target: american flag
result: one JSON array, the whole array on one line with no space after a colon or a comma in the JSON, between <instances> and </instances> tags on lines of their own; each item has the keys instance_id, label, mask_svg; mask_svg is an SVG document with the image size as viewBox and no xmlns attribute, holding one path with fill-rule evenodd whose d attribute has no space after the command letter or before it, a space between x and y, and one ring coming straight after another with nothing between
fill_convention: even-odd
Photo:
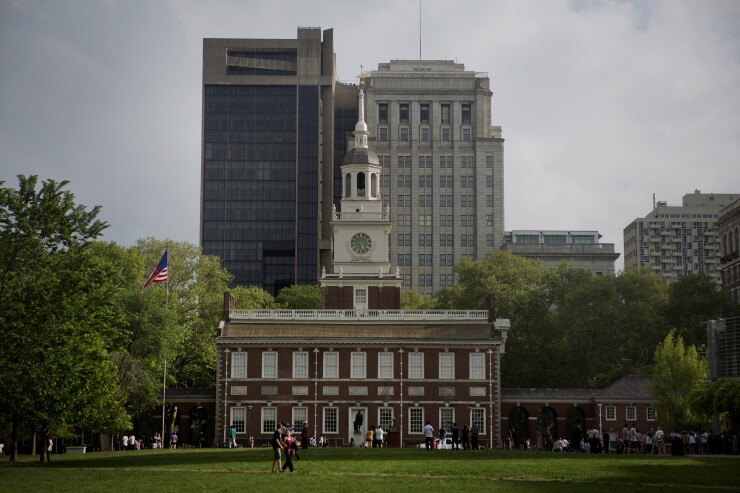
<instances>
[{"instance_id":1,"label":"american flag","mask_svg":"<svg viewBox=\"0 0 740 493\"><path fill-rule=\"evenodd\" d=\"M166 249L158 265L153 271L145 283L141 286L140 290L143 291L151 283L157 283L164 282L168 280L168 253Z\"/></svg>"}]
</instances>

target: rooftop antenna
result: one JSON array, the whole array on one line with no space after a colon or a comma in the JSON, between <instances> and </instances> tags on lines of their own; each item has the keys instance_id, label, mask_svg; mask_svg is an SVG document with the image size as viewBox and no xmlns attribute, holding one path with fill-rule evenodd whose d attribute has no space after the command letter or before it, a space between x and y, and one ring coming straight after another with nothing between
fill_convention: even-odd
<instances>
[{"instance_id":1,"label":"rooftop antenna","mask_svg":"<svg viewBox=\"0 0 740 493\"><path fill-rule=\"evenodd\" d=\"M419 0L419 60L422 60L422 20L421 16L422 10L422 0Z\"/></svg>"}]
</instances>

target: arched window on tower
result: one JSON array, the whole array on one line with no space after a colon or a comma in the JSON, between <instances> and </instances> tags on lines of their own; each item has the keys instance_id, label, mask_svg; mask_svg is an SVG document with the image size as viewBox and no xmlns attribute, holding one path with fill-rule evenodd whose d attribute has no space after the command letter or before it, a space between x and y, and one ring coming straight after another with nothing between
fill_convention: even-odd
<instances>
[{"instance_id":1,"label":"arched window on tower","mask_svg":"<svg viewBox=\"0 0 740 493\"><path fill-rule=\"evenodd\" d=\"M378 198L379 191L378 190L378 174L376 173L372 173L371 176L371 196L374 198Z\"/></svg>"},{"instance_id":2,"label":"arched window on tower","mask_svg":"<svg viewBox=\"0 0 740 493\"><path fill-rule=\"evenodd\" d=\"M352 178L350 173L346 173L344 183L345 187L344 198L348 198L351 197L352 183Z\"/></svg>"},{"instance_id":3,"label":"arched window on tower","mask_svg":"<svg viewBox=\"0 0 740 493\"><path fill-rule=\"evenodd\" d=\"M358 197L363 197L365 196L366 184L366 174L363 172L359 172L357 175L357 193Z\"/></svg>"}]
</instances>

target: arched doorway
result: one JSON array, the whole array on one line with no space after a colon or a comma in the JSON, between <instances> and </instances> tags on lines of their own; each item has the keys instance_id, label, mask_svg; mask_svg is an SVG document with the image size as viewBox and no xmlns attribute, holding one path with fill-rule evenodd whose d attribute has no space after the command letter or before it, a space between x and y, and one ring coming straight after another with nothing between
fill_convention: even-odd
<instances>
[{"instance_id":1,"label":"arched doorway","mask_svg":"<svg viewBox=\"0 0 740 493\"><path fill-rule=\"evenodd\" d=\"M518 406L511 409L508 416L509 436L503 438L510 438L513 442L513 448L520 448L529 436L529 413L522 406Z\"/></svg>"},{"instance_id":2,"label":"arched doorway","mask_svg":"<svg viewBox=\"0 0 740 493\"><path fill-rule=\"evenodd\" d=\"M190 414L190 444L196 447L208 447L208 412L203 406L198 406L191 409Z\"/></svg>"},{"instance_id":3,"label":"arched doorway","mask_svg":"<svg viewBox=\"0 0 740 493\"><path fill-rule=\"evenodd\" d=\"M578 450L581 441L584 436L585 422L585 414L583 410L577 407L572 407L566 412L565 429L565 436L570 442L571 449Z\"/></svg>"},{"instance_id":4,"label":"arched doorway","mask_svg":"<svg viewBox=\"0 0 740 493\"><path fill-rule=\"evenodd\" d=\"M537 416L537 427L538 443L545 451L551 451L552 449L554 438L559 433L556 426L557 418L555 411L550 407L541 407Z\"/></svg>"}]
</instances>

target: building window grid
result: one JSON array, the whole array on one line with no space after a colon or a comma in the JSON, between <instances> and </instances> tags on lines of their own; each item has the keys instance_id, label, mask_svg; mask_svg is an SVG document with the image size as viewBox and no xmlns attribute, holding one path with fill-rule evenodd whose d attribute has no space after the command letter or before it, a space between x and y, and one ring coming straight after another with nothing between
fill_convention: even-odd
<instances>
[{"instance_id":1,"label":"building window grid","mask_svg":"<svg viewBox=\"0 0 740 493\"><path fill-rule=\"evenodd\" d=\"M625 412L626 420L634 422L637 418L636 407L634 406L627 406L625 410Z\"/></svg>"},{"instance_id":2,"label":"building window grid","mask_svg":"<svg viewBox=\"0 0 740 493\"><path fill-rule=\"evenodd\" d=\"M393 357L393 353L387 352L383 352L378 354L378 378L383 379L394 379Z\"/></svg>"},{"instance_id":3,"label":"building window grid","mask_svg":"<svg viewBox=\"0 0 740 493\"><path fill-rule=\"evenodd\" d=\"M455 374L454 370L455 368L455 364L454 353L439 353L439 379L455 379Z\"/></svg>"},{"instance_id":4,"label":"building window grid","mask_svg":"<svg viewBox=\"0 0 740 493\"><path fill-rule=\"evenodd\" d=\"M276 352L263 352L262 359L262 378L277 378L277 367L278 369L277 360L278 356Z\"/></svg>"},{"instance_id":5,"label":"building window grid","mask_svg":"<svg viewBox=\"0 0 740 493\"><path fill-rule=\"evenodd\" d=\"M308 352L293 352L293 378L300 379L304 379L308 378Z\"/></svg>"},{"instance_id":6,"label":"building window grid","mask_svg":"<svg viewBox=\"0 0 740 493\"><path fill-rule=\"evenodd\" d=\"M449 407L439 408L440 424L441 426L445 426L447 432L451 437L451 430L452 426L455 421L455 417L454 408Z\"/></svg>"},{"instance_id":7,"label":"building window grid","mask_svg":"<svg viewBox=\"0 0 740 493\"><path fill-rule=\"evenodd\" d=\"M611 405L607 405L605 408L605 419L608 421L616 421L617 419L616 406Z\"/></svg>"},{"instance_id":8,"label":"building window grid","mask_svg":"<svg viewBox=\"0 0 740 493\"><path fill-rule=\"evenodd\" d=\"M323 378L327 378L334 379L339 377L339 356L338 352L323 352Z\"/></svg>"},{"instance_id":9,"label":"building window grid","mask_svg":"<svg viewBox=\"0 0 740 493\"><path fill-rule=\"evenodd\" d=\"M362 379L366 378L366 352L351 352L351 378L356 379Z\"/></svg>"},{"instance_id":10,"label":"building window grid","mask_svg":"<svg viewBox=\"0 0 740 493\"><path fill-rule=\"evenodd\" d=\"M231 378L247 378L247 363L246 365L247 357L247 352L234 352L230 354L232 354L231 361L232 365L231 370Z\"/></svg>"},{"instance_id":11,"label":"building window grid","mask_svg":"<svg viewBox=\"0 0 740 493\"><path fill-rule=\"evenodd\" d=\"M277 409L274 407L263 407L261 410L261 425L262 433L266 433L265 434L274 432L277 428Z\"/></svg>"},{"instance_id":12,"label":"building window grid","mask_svg":"<svg viewBox=\"0 0 740 493\"><path fill-rule=\"evenodd\" d=\"M304 422L308 421L308 408L303 406L299 407L292 407L292 415L293 419L292 421L294 430L298 431L302 429Z\"/></svg>"},{"instance_id":13,"label":"building window grid","mask_svg":"<svg viewBox=\"0 0 740 493\"><path fill-rule=\"evenodd\" d=\"M485 353L470 353L469 360L469 364L470 380L481 380L485 379Z\"/></svg>"},{"instance_id":14,"label":"building window grid","mask_svg":"<svg viewBox=\"0 0 740 493\"><path fill-rule=\"evenodd\" d=\"M656 410L653 406L648 406L646 410L646 419L649 421L655 421L656 419Z\"/></svg>"},{"instance_id":15,"label":"building window grid","mask_svg":"<svg viewBox=\"0 0 740 493\"><path fill-rule=\"evenodd\" d=\"M479 434L486 434L485 422L485 408L470 408L470 419L471 425L477 425Z\"/></svg>"},{"instance_id":16,"label":"building window grid","mask_svg":"<svg viewBox=\"0 0 740 493\"><path fill-rule=\"evenodd\" d=\"M378 422L381 427L385 430L389 430L392 428L394 421L393 408L387 407L380 407L378 415Z\"/></svg>"},{"instance_id":17,"label":"building window grid","mask_svg":"<svg viewBox=\"0 0 740 493\"><path fill-rule=\"evenodd\" d=\"M424 409L420 407L413 407L409 409L409 432L413 434L418 434L423 433L423 425L424 421L423 414Z\"/></svg>"},{"instance_id":18,"label":"building window grid","mask_svg":"<svg viewBox=\"0 0 740 493\"><path fill-rule=\"evenodd\" d=\"M246 409L243 407L231 407L231 423L236 429L237 433L244 433L245 431L246 413Z\"/></svg>"},{"instance_id":19,"label":"building window grid","mask_svg":"<svg viewBox=\"0 0 740 493\"><path fill-rule=\"evenodd\" d=\"M424 379L424 353L408 353L408 379Z\"/></svg>"},{"instance_id":20,"label":"building window grid","mask_svg":"<svg viewBox=\"0 0 740 493\"><path fill-rule=\"evenodd\" d=\"M325 407L323 410L323 432L327 434L334 434L338 433L338 408L334 407Z\"/></svg>"}]
</instances>

